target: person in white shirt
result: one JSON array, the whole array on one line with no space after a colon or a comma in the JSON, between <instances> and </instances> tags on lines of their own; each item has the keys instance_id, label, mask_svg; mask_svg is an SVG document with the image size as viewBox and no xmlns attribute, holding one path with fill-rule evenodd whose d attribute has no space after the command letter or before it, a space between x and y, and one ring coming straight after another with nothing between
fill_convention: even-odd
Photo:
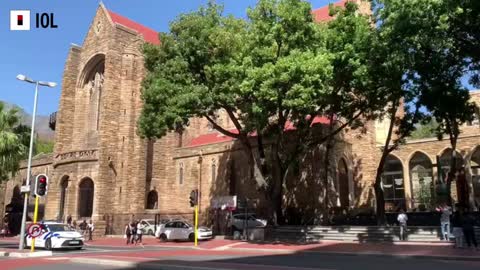
<instances>
[{"instance_id":1,"label":"person in white shirt","mask_svg":"<svg viewBox=\"0 0 480 270\"><path fill-rule=\"evenodd\" d=\"M404 241L406 240L407 224L408 218L404 210L402 209L399 214L397 218L398 223L399 221L400 231L400 240Z\"/></svg>"},{"instance_id":2,"label":"person in white shirt","mask_svg":"<svg viewBox=\"0 0 480 270\"><path fill-rule=\"evenodd\" d=\"M441 223L441 227L442 237L445 241L449 241L451 237L450 222L450 218L452 214L452 209L445 204L442 204L439 208L435 209L440 212L441 212L440 223Z\"/></svg>"},{"instance_id":3,"label":"person in white shirt","mask_svg":"<svg viewBox=\"0 0 480 270\"><path fill-rule=\"evenodd\" d=\"M140 221L137 221L137 238L135 244L140 243L142 245L143 245L142 242L142 237L144 226Z\"/></svg>"},{"instance_id":4,"label":"person in white shirt","mask_svg":"<svg viewBox=\"0 0 480 270\"><path fill-rule=\"evenodd\" d=\"M92 238L92 234L94 230L94 227L93 222L94 221L90 220L88 225L87 226L88 236L88 240L90 241L94 240Z\"/></svg>"}]
</instances>

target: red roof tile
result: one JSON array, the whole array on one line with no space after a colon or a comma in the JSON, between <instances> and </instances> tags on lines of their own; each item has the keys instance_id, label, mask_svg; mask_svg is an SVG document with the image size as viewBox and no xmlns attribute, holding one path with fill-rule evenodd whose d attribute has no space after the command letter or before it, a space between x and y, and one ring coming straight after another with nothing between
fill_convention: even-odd
<instances>
[{"instance_id":1,"label":"red roof tile","mask_svg":"<svg viewBox=\"0 0 480 270\"><path fill-rule=\"evenodd\" d=\"M138 23L133 21L128 18L127 18L109 10L108 11L109 15L114 23L121 25L136 31L140 33L143 36L145 41L156 45L160 44L160 39L159 41L158 33L154 30Z\"/></svg>"},{"instance_id":2,"label":"red roof tile","mask_svg":"<svg viewBox=\"0 0 480 270\"><path fill-rule=\"evenodd\" d=\"M329 21L333 19L334 18L329 15L329 5L326 5L326 6L313 10L312 13L314 16L314 20L317 22L321 22L321 21L325 22ZM334 3L332 4L335 6L339 6L344 7L346 2L349 0L341 0Z\"/></svg>"},{"instance_id":3,"label":"red roof tile","mask_svg":"<svg viewBox=\"0 0 480 270\"><path fill-rule=\"evenodd\" d=\"M211 144L225 142L236 140L234 138L227 136L216 131L211 133L198 136L193 139L188 146L190 147ZM320 124L328 124L329 122L328 118L316 116L313 121L311 125ZM285 125L285 130L296 130L292 122L288 121ZM230 132L238 134L238 129L231 129ZM252 132L249 136L254 137L256 136L256 132Z\"/></svg>"}]
</instances>

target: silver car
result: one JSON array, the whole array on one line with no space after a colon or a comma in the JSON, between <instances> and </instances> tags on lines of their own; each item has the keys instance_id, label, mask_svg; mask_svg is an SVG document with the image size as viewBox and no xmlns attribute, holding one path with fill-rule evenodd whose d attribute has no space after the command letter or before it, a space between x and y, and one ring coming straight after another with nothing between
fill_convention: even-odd
<instances>
[{"instance_id":1,"label":"silver car","mask_svg":"<svg viewBox=\"0 0 480 270\"><path fill-rule=\"evenodd\" d=\"M232 217L232 221L233 229L236 230L243 230L243 229L246 223L247 224L247 228L253 228L264 227L267 225L267 221L262 219L258 219L254 214L246 213L248 214L242 213L238 213L240 214L233 214Z\"/></svg>"},{"instance_id":2,"label":"silver car","mask_svg":"<svg viewBox=\"0 0 480 270\"><path fill-rule=\"evenodd\" d=\"M165 224L159 225L155 234L155 237L163 241L176 240L185 240L194 241L194 227L187 222L183 221L172 221ZM201 240L211 239L213 236L212 230L210 228L202 226L198 228L198 239Z\"/></svg>"}]
</instances>

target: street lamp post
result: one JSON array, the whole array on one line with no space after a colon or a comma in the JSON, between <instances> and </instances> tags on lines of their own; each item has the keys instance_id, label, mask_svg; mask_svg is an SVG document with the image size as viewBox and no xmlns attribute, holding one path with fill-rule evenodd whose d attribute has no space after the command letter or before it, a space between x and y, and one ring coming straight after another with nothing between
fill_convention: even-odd
<instances>
[{"instance_id":1,"label":"street lamp post","mask_svg":"<svg viewBox=\"0 0 480 270\"><path fill-rule=\"evenodd\" d=\"M39 85L44 86L53 87L57 86L55 82L35 81L29 78L24 75L18 75L16 78L19 80L35 84L35 88L34 103L32 119L30 140L29 149L28 163L27 168L27 175L26 186L30 186L31 170L31 166L33 150L34 135L36 112L37 105L38 91ZM19 250L23 249L25 237L25 229L27 212L28 204L28 200L29 192L25 193L23 210L21 227L20 238Z\"/></svg>"}]
</instances>

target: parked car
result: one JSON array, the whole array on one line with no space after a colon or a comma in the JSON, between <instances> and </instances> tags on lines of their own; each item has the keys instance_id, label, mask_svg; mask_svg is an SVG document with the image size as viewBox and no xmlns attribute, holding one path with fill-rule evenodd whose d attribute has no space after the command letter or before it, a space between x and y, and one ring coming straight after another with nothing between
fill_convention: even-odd
<instances>
[{"instance_id":1,"label":"parked car","mask_svg":"<svg viewBox=\"0 0 480 270\"><path fill-rule=\"evenodd\" d=\"M163 241L176 240L185 240L194 241L194 227L186 221L172 221L165 224L161 224L159 225L155 234L155 237ZM201 240L211 239L213 236L212 230L208 227L200 226L198 229L198 239Z\"/></svg>"},{"instance_id":2,"label":"parked car","mask_svg":"<svg viewBox=\"0 0 480 270\"><path fill-rule=\"evenodd\" d=\"M44 222L42 225L42 233L39 237L35 238L35 247L44 248L48 250L61 248L74 249L83 249L84 240L83 236L78 232L71 228L66 224L55 222ZM32 242L32 238L28 234L25 238L25 246L31 246Z\"/></svg>"},{"instance_id":3,"label":"parked car","mask_svg":"<svg viewBox=\"0 0 480 270\"><path fill-rule=\"evenodd\" d=\"M267 221L263 219L260 219L255 216L255 214L249 213L238 213L232 215L232 225L234 230L243 230L245 225L245 223L247 223L247 228L253 228L264 227L267 225ZM245 222L246 218L247 222Z\"/></svg>"},{"instance_id":4,"label":"parked car","mask_svg":"<svg viewBox=\"0 0 480 270\"><path fill-rule=\"evenodd\" d=\"M139 222L144 226L143 230L143 234L148 235L154 235L155 229L155 220L153 219L143 219ZM158 228L158 225L157 226Z\"/></svg>"}]
</instances>

